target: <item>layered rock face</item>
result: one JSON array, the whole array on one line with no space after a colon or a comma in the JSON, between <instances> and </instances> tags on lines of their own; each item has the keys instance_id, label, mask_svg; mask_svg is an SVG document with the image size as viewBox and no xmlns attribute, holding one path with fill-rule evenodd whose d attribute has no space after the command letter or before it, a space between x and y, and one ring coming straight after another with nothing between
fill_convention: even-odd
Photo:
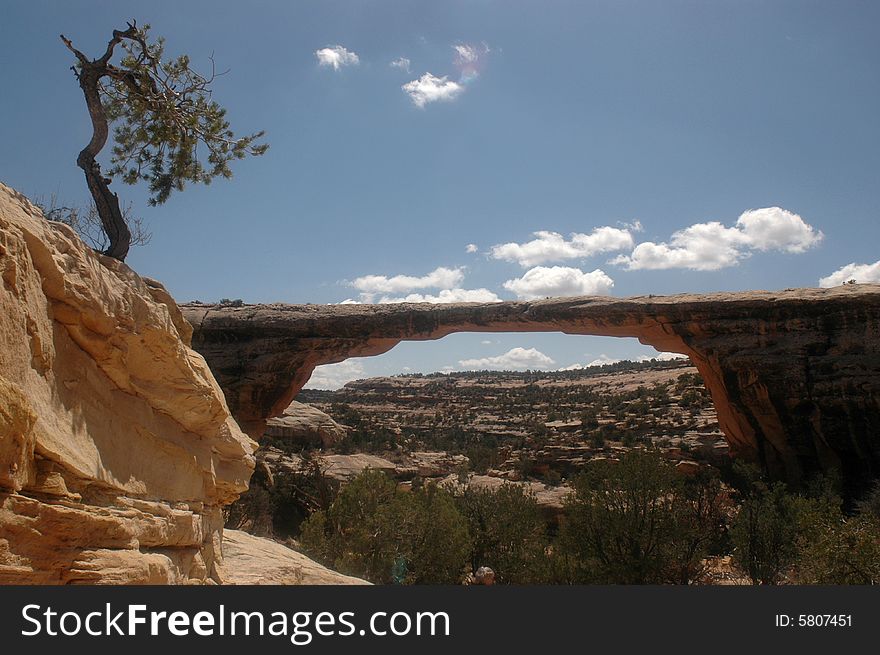
<instances>
[{"instance_id":1,"label":"layered rock face","mask_svg":"<svg viewBox=\"0 0 880 655\"><path fill-rule=\"evenodd\" d=\"M245 490L254 466L255 443L238 428L204 359L187 345L191 330L162 285L142 279L123 263L94 254L66 226L48 222L22 197L0 184L0 500L0 583L179 583L220 581L222 508Z\"/></svg>"},{"instance_id":2,"label":"layered rock face","mask_svg":"<svg viewBox=\"0 0 880 655\"><path fill-rule=\"evenodd\" d=\"M193 347L204 355L225 393L232 412L251 436L262 435L266 419L280 414L307 381L315 366L385 352L402 340L433 340L455 332L563 332L568 334L633 337L660 350L687 354L703 375L733 455L761 462L774 474L796 483L813 473L835 469L842 473L848 494L857 495L880 471L880 285L845 285L838 288L626 298L590 297L486 304L321 305L183 306L183 315L194 325Z\"/></svg>"}]
</instances>

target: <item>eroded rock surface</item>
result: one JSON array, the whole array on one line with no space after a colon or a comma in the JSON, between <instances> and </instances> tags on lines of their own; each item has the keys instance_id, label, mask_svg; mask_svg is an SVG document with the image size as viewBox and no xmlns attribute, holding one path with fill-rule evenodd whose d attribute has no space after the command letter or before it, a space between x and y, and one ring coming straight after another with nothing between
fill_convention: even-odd
<instances>
[{"instance_id":1,"label":"eroded rock surface","mask_svg":"<svg viewBox=\"0 0 880 655\"><path fill-rule=\"evenodd\" d=\"M255 443L244 434L232 418L222 394L203 357L188 347L189 327L161 284L143 280L123 263L92 253L67 226L45 221L39 211L14 191L0 184L0 495L0 583L183 583L221 581L217 568L223 523L221 509L245 490L254 466Z\"/></svg>"},{"instance_id":2,"label":"eroded rock surface","mask_svg":"<svg viewBox=\"0 0 880 655\"><path fill-rule=\"evenodd\" d=\"M279 415L307 381L315 366L386 352L402 340L433 340L455 332L532 332L555 331L574 334L633 337L660 350L687 354L704 378L733 455L763 462L770 471L795 483L816 472L839 469L850 494L857 494L880 470L880 285L845 285L837 288L625 298L592 297L484 304L308 305L183 306L183 314L194 326L193 346L206 358L226 394L232 412L250 435L261 436L267 418Z\"/></svg>"},{"instance_id":3,"label":"eroded rock surface","mask_svg":"<svg viewBox=\"0 0 880 655\"><path fill-rule=\"evenodd\" d=\"M368 585L369 583L361 579L341 574L326 568L303 555L281 544L268 539L257 537L241 531L226 529L224 533L224 559L219 568L225 584L244 585Z\"/></svg>"},{"instance_id":4,"label":"eroded rock surface","mask_svg":"<svg viewBox=\"0 0 880 655\"><path fill-rule=\"evenodd\" d=\"M319 446L328 449L346 437L347 430L328 415L319 409L294 400L284 411L280 417L270 418L267 422L264 436L302 446Z\"/></svg>"}]
</instances>

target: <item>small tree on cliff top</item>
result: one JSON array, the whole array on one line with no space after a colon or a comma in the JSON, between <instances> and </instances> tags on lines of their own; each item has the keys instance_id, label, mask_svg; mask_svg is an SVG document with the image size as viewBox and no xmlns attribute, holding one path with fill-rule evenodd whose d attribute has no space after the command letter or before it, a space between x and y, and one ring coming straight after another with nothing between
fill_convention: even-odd
<instances>
[{"instance_id":1,"label":"small tree on cliff top","mask_svg":"<svg viewBox=\"0 0 880 655\"><path fill-rule=\"evenodd\" d=\"M231 178L230 161L250 155L262 155L269 145L256 143L263 131L236 139L225 118L225 110L211 99L211 86L216 74L205 77L191 70L188 56L182 55L171 61L163 61L164 40L160 38L151 44L148 40L149 25L138 27L133 20L125 31L115 30L103 54L93 61L75 47L63 34L60 38L78 60L72 68L83 91L93 128L92 139L78 155L77 164L83 171L108 241L104 254L124 261L131 243L131 233L120 208L117 195L109 189L110 177L119 176L127 185L145 181L149 184L151 205L164 203L173 190L183 190L187 182L210 183L216 176ZM110 123L115 123L111 166L105 178L96 158L106 144ZM118 45L125 52L117 65L110 62Z\"/></svg>"}]
</instances>

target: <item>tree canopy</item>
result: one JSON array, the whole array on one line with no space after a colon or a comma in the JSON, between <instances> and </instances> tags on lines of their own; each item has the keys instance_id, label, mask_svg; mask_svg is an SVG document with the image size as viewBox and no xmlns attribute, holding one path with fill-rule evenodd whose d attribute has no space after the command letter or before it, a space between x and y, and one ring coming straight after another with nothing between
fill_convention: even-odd
<instances>
[{"instance_id":1,"label":"tree canopy","mask_svg":"<svg viewBox=\"0 0 880 655\"><path fill-rule=\"evenodd\" d=\"M112 178L118 177L128 184L147 182L152 205L164 203L174 190L182 191L189 182L209 184L216 177L231 178L230 162L248 155L262 155L268 149L268 144L256 142L265 134L261 131L242 137L236 137L225 118L226 110L213 100L211 86L217 75L214 69L207 77L192 70L187 54L165 61L163 39L149 40L149 25L139 26L132 20L125 31L114 30L103 54L95 59L88 58L62 34L61 39L76 58L73 69L84 95L93 127L92 139L78 155L77 164L83 171L109 244L103 253L121 260L127 255L132 235L119 206L118 198L109 188ZM107 143L110 123L114 125L111 166L104 176L96 158ZM117 64L112 62L118 46L123 53Z\"/></svg>"}]
</instances>

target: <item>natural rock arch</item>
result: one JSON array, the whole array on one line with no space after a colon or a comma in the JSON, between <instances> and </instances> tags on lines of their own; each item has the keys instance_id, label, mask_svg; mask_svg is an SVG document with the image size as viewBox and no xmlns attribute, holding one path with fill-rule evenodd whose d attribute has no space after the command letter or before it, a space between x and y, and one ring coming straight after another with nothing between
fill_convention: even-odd
<instances>
[{"instance_id":1,"label":"natural rock arch","mask_svg":"<svg viewBox=\"0 0 880 655\"><path fill-rule=\"evenodd\" d=\"M225 393L232 413L248 433L259 438L267 418L281 413L319 365L384 353L401 341L437 339L455 332L561 332L569 334L633 337L660 350L687 354L705 379L733 455L761 462L771 473L795 483L818 471L840 470L850 496L862 490L880 471L880 285L846 285L832 289L796 289L779 292L756 292L622 298L590 297L482 304L312 305L245 305L240 307L192 304L181 308L194 329L193 346L206 358Z\"/></svg>"}]
</instances>

